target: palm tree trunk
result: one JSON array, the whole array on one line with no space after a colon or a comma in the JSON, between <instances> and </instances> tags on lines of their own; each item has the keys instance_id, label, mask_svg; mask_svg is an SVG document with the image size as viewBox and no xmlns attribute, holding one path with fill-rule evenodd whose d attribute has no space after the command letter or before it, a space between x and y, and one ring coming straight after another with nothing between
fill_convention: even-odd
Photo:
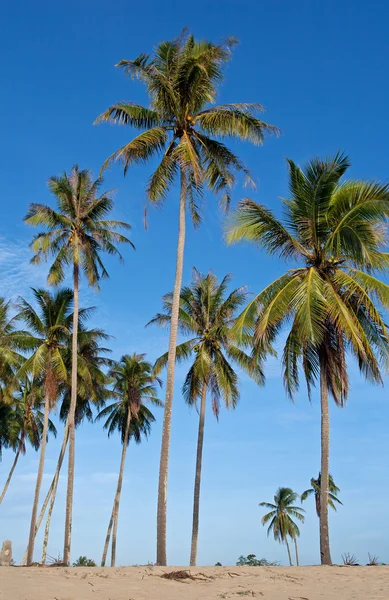
<instances>
[{"instance_id":1,"label":"palm tree trunk","mask_svg":"<svg viewBox=\"0 0 389 600\"><path fill-rule=\"evenodd\" d=\"M320 383L321 405L321 475L320 498L320 546L321 564L330 565L332 564L330 552L328 514L328 493L329 471L329 441L330 435L329 414L328 391L324 362L323 358L320 359Z\"/></svg>"},{"instance_id":2,"label":"palm tree trunk","mask_svg":"<svg viewBox=\"0 0 389 600\"><path fill-rule=\"evenodd\" d=\"M295 548L296 564L298 566L300 566L299 562L298 547L297 543L297 539L295 536L294 540Z\"/></svg>"},{"instance_id":3,"label":"palm tree trunk","mask_svg":"<svg viewBox=\"0 0 389 600\"><path fill-rule=\"evenodd\" d=\"M113 528L112 537L111 560L111 567L115 567L116 559L116 548L117 532L119 512L119 508L125 462L128 444L130 430L131 414L131 409L129 405L126 427L124 439L119 473L118 482L113 508Z\"/></svg>"},{"instance_id":4,"label":"palm tree trunk","mask_svg":"<svg viewBox=\"0 0 389 600\"><path fill-rule=\"evenodd\" d=\"M185 224L187 181L185 169L181 167L178 241L177 248L175 281L173 293L168 356L166 391L160 460L158 492L157 525L157 564L165 567L167 563L166 546L167 489L170 439L173 394L174 392L174 379L179 309L183 267L185 239Z\"/></svg>"},{"instance_id":5,"label":"palm tree trunk","mask_svg":"<svg viewBox=\"0 0 389 600\"><path fill-rule=\"evenodd\" d=\"M79 304L79 268L77 264L74 264L73 275L74 303L72 341L72 362L71 385L71 399L68 416L69 436L68 475L66 501L65 532L64 541L63 563L67 564L71 563L70 562L73 499L74 485L75 444L75 414L77 398L77 365L78 343L78 326Z\"/></svg>"},{"instance_id":6,"label":"palm tree trunk","mask_svg":"<svg viewBox=\"0 0 389 600\"><path fill-rule=\"evenodd\" d=\"M64 437L58 460L56 470L52 482L48 491L35 526L35 536L36 536L43 519L46 509L54 489L56 491L63 460L66 449L68 438L68 423L66 422ZM27 549L24 554L20 564L23 566L26 562L27 556Z\"/></svg>"},{"instance_id":7,"label":"palm tree trunk","mask_svg":"<svg viewBox=\"0 0 389 600\"><path fill-rule=\"evenodd\" d=\"M64 437L55 473L50 490L51 488L51 499L46 523L43 543L42 556L42 564L45 564L47 555L47 551L50 527L52 514L56 498L56 494L58 485L60 472L68 440L68 421L67 419L64 433ZM42 507L43 514L41 520L38 519L37 526L39 528L40 523L43 518L44 511L47 505L46 502L46 506ZM47 501L49 499L47 496Z\"/></svg>"},{"instance_id":8,"label":"palm tree trunk","mask_svg":"<svg viewBox=\"0 0 389 600\"><path fill-rule=\"evenodd\" d=\"M13 464L10 471L0 498L0 504L1 504L4 498L10 483L13 474L17 464L21 451L21 446L19 446L18 450L17 450Z\"/></svg>"},{"instance_id":9,"label":"palm tree trunk","mask_svg":"<svg viewBox=\"0 0 389 600\"><path fill-rule=\"evenodd\" d=\"M107 532L102 558L101 562L101 566L104 567L105 566L108 549L110 539L113 525L114 515L114 507L113 507L108 527Z\"/></svg>"},{"instance_id":10,"label":"palm tree trunk","mask_svg":"<svg viewBox=\"0 0 389 600\"><path fill-rule=\"evenodd\" d=\"M285 537L285 541L287 549L289 560L290 567L291 566L293 566L290 550L290 549L287 537Z\"/></svg>"},{"instance_id":11,"label":"palm tree trunk","mask_svg":"<svg viewBox=\"0 0 389 600\"><path fill-rule=\"evenodd\" d=\"M44 419L41 444L38 471L35 489L31 519L30 528L29 539L27 553L27 565L31 565L33 561L36 522L41 484L42 484L45 456L47 441L50 405L50 400L48 391L46 391L44 414Z\"/></svg>"},{"instance_id":12,"label":"palm tree trunk","mask_svg":"<svg viewBox=\"0 0 389 600\"><path fill-rule=\"evenodd\" d=\"M206 406L206 401L207 387L205 383L202 390L198 435L197 452L195 478L194 493L193 514L192 537L191 543L190 566L196 566L198 541L199 521L200 492L201 482L202 459Z\"/></svg>"}]
</instances>

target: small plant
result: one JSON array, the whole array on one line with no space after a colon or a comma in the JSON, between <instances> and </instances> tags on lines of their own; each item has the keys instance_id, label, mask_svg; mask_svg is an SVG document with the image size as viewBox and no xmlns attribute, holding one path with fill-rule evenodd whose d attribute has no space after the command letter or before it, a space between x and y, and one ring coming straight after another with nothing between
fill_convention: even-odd
<instances>
[{"instance_id":1,"label":"small plant","mask_svg":"<svg viewBox=\"0 0 389 600\"><path fill-rule=\"evenodd\" d=\"M343 564L345 565L352 566L359 566L358 560L354 554L346 553L342 555Z\"/></svg>"},{"instance_id":2,"label":"small plant","mask_svg":"<svg viewBox=\"0 0 389 600\"><path fill-rule=\"evenodd\" d=\"M214 565L217 567L221 567L222 565L222 563L218 562Z\"/></svg>"},{"instance_id":3,"label":"small plant","mask_svg":"<svg viewBox=\"0 0 389 600\"><path fill-rule=\"evenodd\" d=\"M255 554L250 554L246 556L241 555L238 560L236 564L238 566L279 566L279 563L277 561L273 562L271 562L264 558L260 559L257 559Z\"/></svg>"},{"instance_id":4,"label":"small plant","mask_svg":"<svg viewBox=\"0 0 389 600\"><path fill-rule=\"evenodd\" d=\"M379 558L377 555L371 555L369 552L368 555L369 560L367 564L367 566L376 566L380 565Z\"/></svg>"},{"instance_id":5,"label":"small plant","mask_svg":"<svg viewBox=\"0 0 389 600\"><path fill-rule=\"evenodd\" d=\"M81 556L73 563L73 567L95 567L97 566L94 560L90 559L85 556Z\"/></svg>"}]
</instances>

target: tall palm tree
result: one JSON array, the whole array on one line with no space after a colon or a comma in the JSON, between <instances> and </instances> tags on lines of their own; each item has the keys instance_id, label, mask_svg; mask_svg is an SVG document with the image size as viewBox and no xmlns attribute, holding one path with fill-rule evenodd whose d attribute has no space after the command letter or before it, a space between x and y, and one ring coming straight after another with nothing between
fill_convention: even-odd
<instances>
[{"instance_id":1,"label":"tall palm tree","mask_svg":"<svg viewBox=\"0 0 389 600\"><path fill-rule=\"evenodd\" d=\"M211 395L213 412L218 419L221 399L227 408L235 408L240 396L238 386L238 377L231 364L232 362L247 371L260 385L264 382L260 361L255 363L244 351L236 346L230 336L231 329L237 309L247 300L247 292L241 287L227 294L227 288L230 281L230 275L225 276L220 283L212 272L204 276L194 269L193 280L190 286L183 288L180 295L179 328L189 339L176 347L176 360L190 359L193 361L183 386L183 396L190 405L200 403L196 466L194 490L193 517L190 564L196 566L198 539L201 477L204 431L207 393ZM173 300L173 293L164 296L164 312L156 315L150 322L162 326L168 325L171 321ZM168 364L168 352L156 361L154 372L158 373Z\"/></svg>"},{"instance_id":2,"label":"tall palm tree","mask_svg":"<svg viewBox=\"0 0 389 600\"><path fill-rule=\"evenodd\" d=\"M20 455L25 455L27 441L38 452L41 442L43 430L44 414L41 410L44 404L43 386L41 381L33 381L27 377L19 383L19 390L14 393L12 402L6 405L9 407L7 419L8 419L8 443L15 452L15 457L12 466L0 497L0 504L2 503L10 483L19 459ZM52 433L56 437L56 428L49 418L48 427L48 433Z\"/></svg>"},{"instance_id":3,"label":"tall palm tree","mask_svg":"<svg viewBox=\"0 0 389 600\"><path fill-rule=\"evenodd\" d=\"M273 340L283 325L290 324L289 333L283 352L284 381L288 395L293 396L299 386L299 367L301 363L309 394L313 384L320 379L321 415L321 469L322 481L320 501L320 551L322 564L331 564L328 522L329 441L329 416L328 395L331 394L337 405L344 406L348 393L346 349L356 357L361 373L372 382L381 382L380 366L388 366L389 352L389 334L377 306L389 307L389 287L374 276L379 271L386 271L389 265L389 256L385 251L387 229L386 222L389 216L389 184L342 179L350 164L347 157L338 153L333 158L312 160L303 170L288 159L290 198L283 201L285 223L281 222L265 207L249 199L242 200L233 218L228 236L229 241L248 240L285 259L293 259L293 267L269 285L249 303L237 321L237 331L252 331L254 348L263 349Z\"/></svg>"},{"instance_id":4,"label":"tall palm tree","mask_svg":"<svg viewBox=\"0 0 389 600\"><path fill-rule=\"evenodd\" d=\"M71 289L67 288L51 293L42 289L32 290L39 309L35 310L26 300L21 299L18 306L19 316L26 324L30 331L30 335L24 337L24 343L29 345L33 353L23 364L16 375L21 378L30 373L34 380L42 380L45 400L44 409L44 418L38 471L31 518L27 560L27 564L31 564L33 560L36 521L40 491L43 475L49 419L49 414L57 398L60 383L66 381L67 371L63 358L63 354L67 341L71 334L73 299L73 293Z\"/></svg>"},{"instance_id":5,"label":"tall palm tree","mask_svg":"<svg viewBox=\"0 0 389 600\"><path fill-rule=\"evenodd\" d=\"M75 456L75 413L77 397L77 348L80 275L83 271L89 285L98 288L100 279L109 276L101 259L103 251L123 259L116 247L116 243L132 243L124 236L117 232L118 228L131 229L127 223L105 219L114 206L110 191L99 195L102 179L94 181L89 170L81 170L76 164L68 175L66 171L61 177L51 177L48 183L49 189L55 197L57 205L56 210L46 205L38 204L31 204L24 221L29 225L43 227L45 231L40 232L35 236L31 245L34 255L32 262L36 265L52 256L54 260L49 268L48 282L56 286L64 280L67 266L72 265L73 278L74 308L72 334L73 338L72 353L72 388L69 415L69 447L64 546L63 559L67 565L70 561L70 556Z\"/></svg>"},{"instance_id":6,"label":"tall palm tree","mask_svg":"<svg viewBox=\"0 0 389 600\"><path fill-rule=\"evenodd\" d=\"M111 566L115 566L116 558L116 545L120 498L121 494L127 448L131 438L137 443L141 443L142 435L147 437L150 431L151 425L155 420L154 416L144 403L149 402L156 406L162 406L161 402L157 397L157 384L162 385L161 381L152 373L152 364L144 360L145 354L124 355L110 370L109 374L113 381L113 390L117 398L116 402L106 407L98 414L97 419L107 418L103 427L108 430L109 437L115 430L120 433L123 447L116 491L102 558L102 566L105 566L107 552L110 538L112 532Z\"/></svg>"},{"instance_id":7,"label":"tall palm tree","mask_svg":"<svg viewBox=\"0 0 389 600\"><path fill-rule=\"evenodd\" d=\"M168 468L175 360L180 292L182 280L187 208L196 226L202 221L199 206L206 188L215 193L222 193L222 204L227 208L236 173L243 173L250 182L250 173L240 160L220 139L233 137L259 145L263 143L266 134L278 134L278 129L260 120L256 114L264 109L260 104L227 104L213 107L218 86L223 78L223 69L237 40L230 38L220 45L207 41L198 41L184 31L176 40L163 42L157 46L154 55L142 54L133 60L121 60L117 65L125 74L137 79L146 85L150 101L149 108L130 102L118 102L98 117L96 123L106 121L130 126L141 131L134 139L111 155L104 164L103 169L116 160L123 164L125 173L132 164L142 164L157 155L162 158L149 180L146 192L148 203L158 205L163 203L174 182L179 178L180 186L178 236L170 338L158 492L157 531L157 564L166 566L166 523Z\"/></svg>"},{"instance_id":8,"label":"tall palm tree","mask_svg":"<svg viewBox=\"0 0 389 600\"><path fill-rule=\"evenodd\" d=\"M263 526L269 523L267 533L268 537L272 532L275 540L286 544L290 566L293 566L288 540L288 536L295 542L296 562L297 566L299 566L297 539L301 533L298 526L294 519L296 519L303 523L305 519L303 514L305 511L300 507L293 505L299 496L289 488L280 487L277 491L274 497L274 504L265 502L261 502L259 506L270 509L270 512L264 515L261 521Z\"/></svg>"},{"instance_id":9,"label":"tall palm tree","mask_svg":"<svg viewBox=\"0 0 389 600\"><path fill-rule=\"evenodd\" d=\"M321 508L320 507L321 485L321 473L319 473L318 478L311 478L310 482L312 487L308 489L301 494L301 502L304 502L307 498L313 494L315 499L316 512L318 517L320 517ZM337 487L331 474L329 474L328 483L328 504L332 509L336 511L336 503L342 505L342 503L337 496L341 489Z\"/></svg>"},{"instance_id":10,"label":"tall palm tree","mask_svg":"<svg viewBox=\"0 0 389 600\"><path fill-rule=\"evenodd\" d=\"M112 380L103 371L104 367L111 366L113 361L106 356L111 351L107 348L100 346L101 341L107 340L109 336L101 329L87 329L79 322L78 335L78 370L77 397L75 413L75 425L76 429L84 420L93 422L93 408L101 409L107 400L112 397L112 393L107 387ZM65 424L64 436L52 484L49 491L50 503L45 528L42 552L42 565L46 562L51 519L54 507L61 468L67 445L69 435L69 409L71 401L71 382L70 377L67 382L61 386L61 403L59 417ZM69 374L71 373L72 351L72 344L68 343L64 356L64 361L67 366ZM35 536L38 530L46 508L41 513L38 517Z\"/></svg>"}]
</instances>

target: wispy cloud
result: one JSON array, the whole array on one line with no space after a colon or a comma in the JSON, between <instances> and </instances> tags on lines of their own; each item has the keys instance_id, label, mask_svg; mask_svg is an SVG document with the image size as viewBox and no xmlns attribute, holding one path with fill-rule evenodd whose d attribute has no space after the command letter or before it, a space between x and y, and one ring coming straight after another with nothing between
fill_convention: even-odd
<instances>
[{"instance_id":1,"label":"wispy cloud","mask_svg":"<svg viewBox=\"0 0 389 600\"><path fill-rule=\"evenodd\" d=\"M45 285L47 276L47 265L43 265L35 266L30 263L31 257L31 252L25 241L10 241L0 236L0 276L2 284L2 295L7 298L15 299L21 295L28 298L31 293L31 287L40 287Z\"/></svg>"}]
</instances>

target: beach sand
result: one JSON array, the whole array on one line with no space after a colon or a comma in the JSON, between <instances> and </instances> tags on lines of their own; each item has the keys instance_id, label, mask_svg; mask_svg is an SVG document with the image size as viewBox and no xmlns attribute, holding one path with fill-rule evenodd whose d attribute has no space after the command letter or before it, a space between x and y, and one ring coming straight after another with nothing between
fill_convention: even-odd
<instances>
[{"instance_id":1,"label":"beach sand","mask_svg":"<svg viewBox=\"0 0 389 600\"><path fill-rule=\"evenodd\" d=\"M244 597L270 600L356 600L389 599L389 567L320 567L314 566L297 568L271 567L204 567L184 569L195 578L177 581L164 579L160 575L180 568L138 567L97 568L61 568L57 567L37 568L0 568L0 600L200 600L237 600Z\"/></svg>"}]
</instances>

